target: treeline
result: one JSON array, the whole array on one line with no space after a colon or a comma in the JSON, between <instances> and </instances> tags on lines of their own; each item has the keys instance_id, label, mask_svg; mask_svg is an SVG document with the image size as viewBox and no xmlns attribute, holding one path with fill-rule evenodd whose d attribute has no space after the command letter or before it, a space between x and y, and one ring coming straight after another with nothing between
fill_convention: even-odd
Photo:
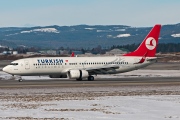
<instances>
[{"instance_id":1,"label":"treeline","mask_svg":"<svg viewBox=\"0 0 180 120\"><path fill-rule=\"evenodd\" d=\"M157 52L165 53L172 52L180 52L180 43L159 43L157 48ZM119 49L123 49L121 48L126 49L130 51L133 51L138 48L138 46L141 44L131 44L129 45L119 45L115 46L115 45L111 47L111 49L118 48Z\"/></svg>"}]
</instances>

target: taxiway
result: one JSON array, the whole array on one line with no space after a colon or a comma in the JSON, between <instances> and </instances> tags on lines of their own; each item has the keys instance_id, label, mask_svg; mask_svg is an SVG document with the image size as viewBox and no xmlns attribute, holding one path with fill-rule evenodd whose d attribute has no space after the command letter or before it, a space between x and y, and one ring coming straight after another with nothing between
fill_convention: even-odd
<instances>
[{"instance_id":1,"label":"taxiway","mask_svg":"<svg viewBox=\"0 0 180 120\"><path fill-rule=\"evenodd\" d=\"M167 85L180 85L180 77L146 77L148 78L143 77L140 77L136 78L112 78L114 79L104 78L97 79L94 81L89 81L83 80L85 81L79 81L66 79L62 79L56 80L58 79L46 80L24 80L23 82L19 82L15 80L1 80L0 83L0 88L29 88L36 87L34 88L51 87L105 87L112 86L110 87L117 86L134 86L153 85L162 85L160 86Z\"/></svg>"}]
</instances>

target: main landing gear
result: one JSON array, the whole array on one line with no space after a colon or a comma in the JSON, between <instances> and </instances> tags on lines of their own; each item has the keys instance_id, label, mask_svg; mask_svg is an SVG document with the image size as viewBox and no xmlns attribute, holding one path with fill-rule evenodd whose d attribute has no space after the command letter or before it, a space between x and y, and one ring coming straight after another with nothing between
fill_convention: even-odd
<instances>
[{"instance_id":1,"label":"main landing gear","mask_svg":"<svg viewBox=\"0 0 180 120\"><path fill-rule=\"evenodd\" d=\"M94 81L94 76L89 76L88 79L88 81Z\"/></svg>"}]
</instances>

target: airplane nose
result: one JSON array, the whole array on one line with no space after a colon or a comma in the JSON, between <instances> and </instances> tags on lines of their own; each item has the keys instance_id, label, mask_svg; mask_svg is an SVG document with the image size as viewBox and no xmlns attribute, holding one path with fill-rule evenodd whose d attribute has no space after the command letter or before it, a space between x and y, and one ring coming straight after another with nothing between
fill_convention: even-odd
<instances>
[{"instance_id":1,"label":"airplane nose","mask_svg":"<svg viewBox=\"0 0 180 120\"><path fill-rule=\"evenodd\" d=\"M8 73L9 74L13 74L12 67L8 65L6 66L1 70L4 72Z\"/></svg>"},{"instance_id":2,"label":"airplane nose","mask_svg":"<svg viewBox=\"0 0 180 120\"><path fill-rule=\"evenodd\" d=\"M7 73L8 73L8 67L7 66L2 69L2 70Z\"/></svg>"}]
</instances>

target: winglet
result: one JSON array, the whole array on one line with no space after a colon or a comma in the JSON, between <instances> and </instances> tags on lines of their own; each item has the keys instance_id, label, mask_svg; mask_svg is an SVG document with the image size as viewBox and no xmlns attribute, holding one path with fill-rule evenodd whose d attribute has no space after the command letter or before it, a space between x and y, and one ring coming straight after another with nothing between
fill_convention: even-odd
<instances>
[{"instance_id":1,"label":"winglet","mask_svg":"<svg viewBox=\"0 0 180 120\"><path fill-rule=\"evenodd\" d=\"M147 52L147 55L145 56L150 57L154 57L155 55L158 42L159 35L160 35L161 26L162 25L158 24L157 25L156 24L145 38L138 48L134 51L126 54L122 56L144 56Z\"/></svg>"}]
</instances>

